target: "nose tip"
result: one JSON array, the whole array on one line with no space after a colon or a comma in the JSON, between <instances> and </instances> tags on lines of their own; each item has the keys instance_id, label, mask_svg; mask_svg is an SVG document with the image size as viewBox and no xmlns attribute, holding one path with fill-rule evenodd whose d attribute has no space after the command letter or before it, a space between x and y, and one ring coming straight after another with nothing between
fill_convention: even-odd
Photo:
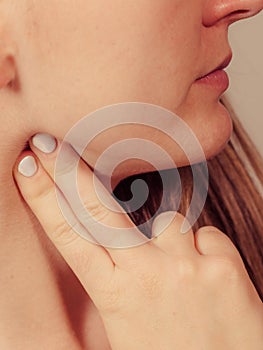
<instances>
[{"instance_id":1,"label":"nose tip","mask_svg":"<svg viewBox=\"0 0 263 350\"><path fill-rule=\"evenodd\" d=\"M245 19L254 16L263 10L263 0L216 0L212 1L208 1L204 19L204 25L208 26L212 25L216 22L223 20L230 24L239 20Z\"/></svg>"}]
</instances>

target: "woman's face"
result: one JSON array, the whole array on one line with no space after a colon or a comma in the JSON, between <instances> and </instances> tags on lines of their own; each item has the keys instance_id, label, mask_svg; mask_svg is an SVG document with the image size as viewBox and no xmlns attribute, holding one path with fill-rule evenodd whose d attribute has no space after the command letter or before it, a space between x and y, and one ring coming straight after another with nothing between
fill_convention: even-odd
<instances>
[{"instance_id":1,"label":"woman's face","mask_svg":"<svg viewBox=\"0 0 263 350\"><path fill-rule=\"evenodd\" d=\"M232 53L227 38L228 26L236 20L254 15L263 8L262 0L84 0L22 0L11 6L8 0L0 3L2 10L7 36L16 48L14 61L17 81L16 88L1 96L0 105L13 110L20 139L29 137L36 132L46 132L62 139L73 125L83 117L101 107L117 103L135 101L155 104L166 108L174 112L185 121L197 136L208 158L218 153L229 139L232 129L231 119L219 100L225 89L197 83L196 79L215 69ZM161 133L150 133L142 128L130 127L121 131L114 129L97 138L92 145L89 160L92 164L103 149L120 138L133 136L148 137L163 147L173 148ZM131 162L120 171L120 177L148 169ZM187 159L179 155L178 149L174 148L173 156L182 165L187 164Z\"/></svg>"}]
</instances>

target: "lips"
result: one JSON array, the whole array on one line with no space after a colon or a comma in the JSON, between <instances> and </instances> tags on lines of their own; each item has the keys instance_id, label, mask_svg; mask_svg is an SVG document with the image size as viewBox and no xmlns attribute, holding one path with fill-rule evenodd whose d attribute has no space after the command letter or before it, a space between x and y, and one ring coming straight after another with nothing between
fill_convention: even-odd
<instances>
[{"instance_id":1,"label":"lips","mask_svg":"<svg viewBox=\"0 0 263 350\"><path fill-rule=\"evenodd\" d=\"M205 73L197 78L197 80L199 80L219 70L222 70L227 67L230 63L232 59L232 51L222 62L221 64L220 64L215 68Z\"/></svg>"}]
</instances>

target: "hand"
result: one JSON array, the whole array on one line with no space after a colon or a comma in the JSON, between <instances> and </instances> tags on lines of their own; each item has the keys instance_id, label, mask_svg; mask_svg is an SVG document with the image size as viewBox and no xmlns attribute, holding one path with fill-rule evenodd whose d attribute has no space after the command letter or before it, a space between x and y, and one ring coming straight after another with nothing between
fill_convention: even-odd
<instances>
[{"instance_id":1,"label":"hand","mask_svg":"<svg viewBox=\"0 0 263 350\"><path fill-rule=\"evenodd\" d=\"M21 154L14 168L14 177L23 197L41 223L45 231L76 275L95 304L103 320L109 341L113 350L175 349L182 350L262 350L263 342L263 310L262 303L246 271L239 253L228 237L214 227L203 227L194 234L191 229L185 234L179 233L183 218L179 213L163 233L147 243L133 248L122 249L104 248L81 238L67 222L61 212L57 202L53 177L55 161L61 143L57 141L57 148L49 154L45 154L35 147L30 140L31 150ZM109 226L120 227L134 227L127 214L114 213L106 209L99 201L93 188L92 173L84 161L80 160L78 170L79 191L86 210L92 214L94 218ZM18 165L24 157L32 155L38 165L35 170L31 159L27 158L19 169L27 176L23 176L18 170ZM165 214L156 219L155 228L165 220ZM72 148L69 152L74 156Z\"/></svg>"}]
</instances>

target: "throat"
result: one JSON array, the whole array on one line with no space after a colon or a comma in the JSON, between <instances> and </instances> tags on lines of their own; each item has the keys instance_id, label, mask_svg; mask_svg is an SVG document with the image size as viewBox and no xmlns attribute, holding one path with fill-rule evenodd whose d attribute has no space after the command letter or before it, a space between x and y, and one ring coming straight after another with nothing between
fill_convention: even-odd
<instances>
[{"instance_id":1,"label":"throat","mask_svg":"<svg viewBox=\"0 0 263 350\"><path fill-rule=\"evenodd\" d=\"M89 296L85 291L76 277L43 231L38 221L27 206L16 187L13 179L9 177L5 182L1 182L0 193L0 283L1 287L0 300L0 323L3 327L1 329L0 348L38 348L40 343L43 348L56 349L58 343L58 349L67 348L78 350L83 348L102 349L110 349L102 320L97 310ZM19 334L19 337L14 337L14 334ZM27 345L30 338L30 346Z\"/></svg>"}]
</instances>

